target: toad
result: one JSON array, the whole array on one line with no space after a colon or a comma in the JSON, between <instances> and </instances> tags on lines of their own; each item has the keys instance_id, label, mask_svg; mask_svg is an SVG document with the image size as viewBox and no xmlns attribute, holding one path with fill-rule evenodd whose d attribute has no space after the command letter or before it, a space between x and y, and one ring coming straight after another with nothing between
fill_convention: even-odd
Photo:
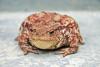
<instances>
[{"instance_id":1,"label":"toad","mask_svg":"<svg viewBox=\"0 0 100 67\"><path fill-rule=\"evenodd\" d=\"M18 42L20 47L24 53L25 55L29 53L37 53L37 50L41 49L44 50L49 50L47 49L52 50L57 49L63 47L65 48L60 49L60 52L59 53L63 54L64 57L70 54L76 53L78 49L79 45L79 44L83 44L83 40L81 35L80 32L79 27L76 21L71 17L67 15L64 15L53 12L38 12L40 13L35 13L27 17L22 23L20 27L19 35L18 35L16 39Z\"/></svg>"}]
</instances>

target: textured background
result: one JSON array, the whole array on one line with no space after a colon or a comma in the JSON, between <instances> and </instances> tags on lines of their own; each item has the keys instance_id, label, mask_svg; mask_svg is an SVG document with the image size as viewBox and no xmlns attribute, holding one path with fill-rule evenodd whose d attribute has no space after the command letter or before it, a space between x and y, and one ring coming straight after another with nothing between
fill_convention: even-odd
<instances>
[{"instance_id":1,"label":"textured background","mask_svg":"<svg viewBox=\"0 0 100 67\"><path fill-rule=\"evenodd\" d=\"M100 67L100 46L99 41L100 43L100 10L100 0L58 0L60 1L56 0L55 1L53 0L0 0L0 67ZM81 33L83 36L85 43L84 45L80 45L80 47L78 53L67 56L63 58L62 55L58 55L54 54L57 52L40 52L40 54L39 55L35 54L31 54L24 56L22 51L20 49L17 42L13 40L15 39L15 38L18 34L18 29L23 20L28 16L34 11L44 11L42 10L51 11L55 11L62 14L67 14L75 18L78 23L80 27Z\"/></svg>"},{"instance_id":2,"label":"textured background","mask_svg":"<svg viewBox=\"0 0 100 67\"><path fill-rule=\"evenodd\" d=\"M63 11L61 10L66 11L86 11L84 10L88 11L86 10L91 11L96 11L100 10L100 0L0 0L0 11L10 11L8 12L15 11L23 11L21 12L26 11L37 11L46 10L50 10L50 11L52 10Z\"/></svg>"}]
</instances>

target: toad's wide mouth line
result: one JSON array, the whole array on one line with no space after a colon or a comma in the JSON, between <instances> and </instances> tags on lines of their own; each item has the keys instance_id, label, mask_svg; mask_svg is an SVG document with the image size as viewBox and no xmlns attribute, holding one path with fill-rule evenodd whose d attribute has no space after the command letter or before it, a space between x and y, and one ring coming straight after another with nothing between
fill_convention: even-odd
<instances>
[{"instance_id":1,"label":"toad's wide mouth line","mask_svg":"<svg viewBox=\"0 0 100 67\"><path fill-rule=\"evenodd\" d=\"M40 49L53 49L58 48L56 46L58 42L58 41L55 40L55 41L48 40L50 41L46 40L48 41L42 40L31 40L30 43L34 46L35 46Z\"/></svg>"},{"instance_id":2,"label":"toad's wide mouth line","mask_svg":"<svg viewBox=\"0 0 100 67\"><path fill-rule=\"evenodd\" d=\"M32 35L31 38L31 39L35 40L48 41L58 41L62 38L61 37L51 36L38 36L34 35L36 36Z\"/></svg>"}]
</instances>

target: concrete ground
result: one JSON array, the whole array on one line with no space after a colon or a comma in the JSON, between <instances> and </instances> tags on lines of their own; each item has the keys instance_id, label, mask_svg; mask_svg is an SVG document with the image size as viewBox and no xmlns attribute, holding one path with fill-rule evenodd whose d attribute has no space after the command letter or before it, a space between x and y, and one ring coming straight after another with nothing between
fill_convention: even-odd
<instances>
[{"instance_id":1,"label":"concrete ground","mask_svg":"<svg viewBox=\"0 0 100 67\"><path fill-rule=\"evenodd\" d=\"M100 67L100 30L100 0L0 0L0 67ZM75 54L70 55L63 58L62 55L55 55L55 52L40 52L40 54L39 55L35 54L31 54L24 56L22 51L20 49L17 42L14 40L18 34L18 30L20 26L20 25L25 18L26 17L36 11L55 11L62 14L67 14L75 18L78 23L79 24L81 33L84 39L85 44L84 45L80 45L79 51Z\"/></svg>"}]
</instances>

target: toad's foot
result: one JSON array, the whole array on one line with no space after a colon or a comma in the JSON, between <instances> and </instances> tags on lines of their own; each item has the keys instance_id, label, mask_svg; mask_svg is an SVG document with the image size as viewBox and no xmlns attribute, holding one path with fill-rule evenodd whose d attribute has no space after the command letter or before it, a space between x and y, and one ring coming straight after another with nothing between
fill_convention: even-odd
<instances>
[{"instance_id":1,"label":"toad's foot","mask_svg":"<svg viewBox=\"0 0 100 67\"><path fill-rule=\"evenodd\" d=\"M57 53L59 54L63 54L63 58L64 57L68 55L76 53L78 49L78 47L70 47L68 48L63 48Z\"/></svg>"}]
</instances>

